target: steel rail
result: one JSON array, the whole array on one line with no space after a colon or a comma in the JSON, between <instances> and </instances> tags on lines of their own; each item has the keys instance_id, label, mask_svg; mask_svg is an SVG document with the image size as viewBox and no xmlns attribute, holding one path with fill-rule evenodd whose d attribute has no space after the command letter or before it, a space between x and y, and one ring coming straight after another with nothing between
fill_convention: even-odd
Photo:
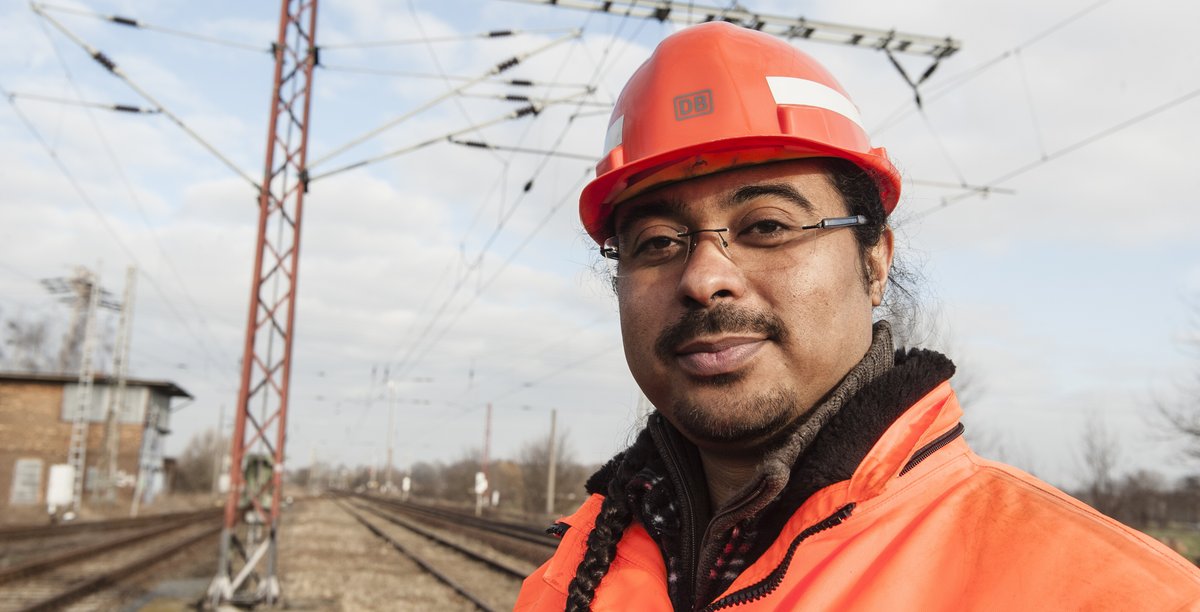
<instances>
[{"instance_id":1,"label":"steel rail","mask_svg":"<svg viewBox=\"0 0 1200 612\"><path fill-rule=\"evenodd\" d=\"M338 501L339 506L375 535L389 544L399 552L414 561L418 566L468 600L479 609L488 612L493 612L493 608L486 603L453 578L442 572L428 563L418 555L388 535L346 504Z\"/></svg>"},{"instance_id":2,"label":"steel rail","mask_svg":"<svg viewBox=\"0 0 1200 612\"><path fill-rule=\"evenodd\" d=\"M429 530L374 508L367 507L362 509L386 521L418 534L439 544L447 547L473 560L481 563L504 574L522 581L527 576L527 572L512 567L483 555L476 551L455 542L449 540Z\"/></svg>"},{"instance_id":3,"label":"steel rail","mask_svg":"<svg viewBox=\"0 0 1200 612\"><path fill-rule=\"evenodd\" d=\"M85 560L106 552L128 546L176 531L191 523L180 521L124 537L66 551L59 554L30 561L22 564L0 569L0 585L22 578L31 577L49 570Z\"/></svg>"},{"instance_id":4,"label":"steel rail","mask_svg":"<svg viewBox=\"0 0 1200 612\"><path fill-rule=\"evenodd\" d=\"M158 548L150 554L139 557L114 569L109 570L72 585L51 596L18 608L22 612L38 612L63 609L66 605L103 590L134 574L153 566L175 555L185 549L217 534L222 529L218 523L180 542ZM186 523L179 528L188 527Z\"/></svg>"},{"instance_id":5,"label":"steel rail","mask_svg":"<svg viewBox=\"0 0 1200 612\"><path fill-rule=\"evenodd\" d=\"M408 502L384 499L362 494L354 494L359 498L379 505L383 505L406 513L423 515L440 520L453 522L460 525L465 523L485 531L552 549L557 548L558 539L549 535L542 529L522 524L478 517L467 513L443 509L437 509Z\"/></svg>"},{"instance_id":6,"label":"steel rail","mask_svg":"<svg viewBox=\"0 0 1200 612\"><path fill-rule=\"evenodd\" d=\"M178 520L201 519L210 515L218 516L221 509L204 509L204 510L162 514L133 518L76 522L34 526L21 526L0 528L0 542L82 533L94 531L108 531L159 524Z\"/></svg>"}]
</instances>

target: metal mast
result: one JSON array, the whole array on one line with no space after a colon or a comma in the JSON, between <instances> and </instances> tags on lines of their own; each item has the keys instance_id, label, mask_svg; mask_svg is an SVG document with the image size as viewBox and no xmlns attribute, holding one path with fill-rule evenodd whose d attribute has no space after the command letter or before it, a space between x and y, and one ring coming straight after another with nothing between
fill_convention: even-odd
<instances>
[{"instance_id":1,"label":"metal mast","mask_svg":"<svg viewBox=\"0 0 1200 612\"><path fill-rule=\"evenodd\" d=\"M281 590L276 571L276 541L280 510L297 285L303 200L307 182L306 150L310 112L312 74L316 61L315 35L317 0L282 0L277 42L273 46L276 59L263 182L260 189L258 231L240 384L231 445L230 488L226 503L218 570L208 592L210 603L218 607L222 602L275 604L281 600Z\"/></svg>"},{"instance_id":2,"label":"metal mast","mask_svg":"<svg viewBox=\"0 0 1200 612\"><path fill-rule=\"evenodd\" d=\"M113 362L113 374L116 384L115 389L111 388L105 416L104 451L99 471L103 485L103 500L107 503L113 503L115 499L118 464L119 440L118 417L125 404L124 398L128 368L132 322L133 300L137 268L130 265L127 269L124 296L120 309L120 320Z\"/></svg>"},{"instance_id":3,"label":"metal mast","mask_svg":"<svg viewBox=\"0 0 1200 612\"><path fill-rule=\"evenodd\" d=\"M99 273L91 274L82 269L77 277L81 287L85 288L87 295L83 345L80 363L80 371L68 453L68 462L73 468L73 492L72 507L77 514L81 504L86 474L86 453L94 374L92 364L96 331L95 322L100 292Z\"/></svg>"}]
</instances>

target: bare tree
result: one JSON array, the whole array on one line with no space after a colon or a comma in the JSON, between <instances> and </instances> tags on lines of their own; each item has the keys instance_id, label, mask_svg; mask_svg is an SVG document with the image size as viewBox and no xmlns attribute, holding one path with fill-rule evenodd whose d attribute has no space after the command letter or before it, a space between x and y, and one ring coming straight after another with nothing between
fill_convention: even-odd
<instances>
[{"instance_id":1,"label":"bare tree","mask_svg":"<svg viewBox=\"0 0 1200 612\"><path fill-rule=\"evenodd\" d=\"M1155 409L1151 414L1152 424L1172 437L1181 438L1185 445L1185 454L1193 459L1200 460L1200 368L1195 367L1190 378L1182 382L1176 400L1155 400ZM1182 347L1185 352L1193 357L1200 366L1200 298L1196 298L1192 304L1192 320L1189 330L1182 340Z\"/></svg>"},{"instance_id":2,"label":"bare tree","mask_svg":"<svg viewBox=\"0 0 1200 612\"><path fill-rule=\"evenodd\" d=\"M228 451L228 439L222 436L214 429L210 428L191 437L177 461L175 484L175 490L181 492L210 492L213 486L214 466Z\"/></svg>"},{"instance_id":3,"label":"bare tree","mask_svg":"<svg viewBox=\"0 0 1200 612\"><path fill-rule=\"evenodd\" d=\"M1119 501L1116 491L1116 471L1120 456L1119 440L1107 427L1101 417L1094 414L1089 417L1083 433L1081 463L1084 489L1088 502L1101 512L1112 517L1118 509Z\"/></svg>"},{"instance_id":4,"label":"bare tree","mask_svg":"<svg viewBox=\"0 0 1200 612\"><path fill-rule=\"evenodd\" d=\"M551 450L550 437L548 433L524 444L517 456L525 484L524 505L526 512L540 514L545 512ZM558 433L556 446L555 493L554 508L557 513L576 505L577 498L584 493L584 484L589 474L588 468L579 464L575 459L574 452L568 445L569 432L564 429Z\"/></svg>"},{"instance_id":5,"label":"bare tree","mask_svg":"<svg viewBox=\"0 0 1200 612\"><path fill-rule=\"evenodd\" d=\"M475 499L475 474L481 470L482 449L477 447L464 450L460 459L445 466L442 475L445 486L442 498L447 501L465 504L473 504Z\"/></svg>"},{"instance_id":6,"label":"bare tree","mask_svg":"<svg viewBox=\"0 0 1200 612\"><path fill-rule=\"evenodd\" d=\"M18 317L11 317L4 323L4 345L8 348L4 355L4 366L8 369L29 372L42 372L50 369L52 362L51 334L47 318L29 319Z\"/></svg>"}]
</instances>

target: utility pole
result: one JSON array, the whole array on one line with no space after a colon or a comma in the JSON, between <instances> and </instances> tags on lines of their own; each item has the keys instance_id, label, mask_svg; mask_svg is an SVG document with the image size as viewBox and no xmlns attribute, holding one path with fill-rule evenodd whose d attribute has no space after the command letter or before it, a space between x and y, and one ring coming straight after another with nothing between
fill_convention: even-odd
<instances>
[{"instance_id":1,"label":"utility pole","mask_svg":"<svg viewBox=\"0 0 1200 612\"><path fill-rule=\"evenodd\" d=\"M71 437L67 444L67 463L72 469L72 491L71 509L78 514L79 505L83 503L84 480L88 469L88 433L90 421L88 412L91 408L91 397L95 374L92 370L92 356L95 352L96 334L96 309L117 307L100 286L100 265L96 264L95 274L79 265L71 278L42 278L42 286L51 294L60 296L59 300L72 305L71 324L59 350L59 372L65 372L72 363L74 356L78 355L79 382L76 386L74 408L70 414L71 422Z\"/></svg>"},{"instance_id":2,"label":"utility pole","mask_svg":"<svg viewBox=\"0 0 1200 612\"><path fill-rule=\"evenodd\" d=\"M489 467L492 421L492 404L489 402L486 406L484 439L481 464L481 470L485 478L487 478Z\"/></svg>"},{"instance_id":3,"label":"utility pole","mask_svg":"<svg viewBox=\"0 0 1200 612\"><path fill-rule=\"evenodd\" d=\"M125 404L124 400L131 338L133 302L137 270L136 266L128 266L126 275L124 296L121 304L117 343L114 351L113 374L116 380L115 390L110 388L109 400L106 408L103 444L105 451L98 471L101 475L104 502L112 505L115 501L120 440L118 424L118 414Z\"/></svg>"},{"instance_id":4,"label":"utility pole","mask_svg":"<svg viewBox=\"0 0 1200 612\"><path fill-rule=\"evenodd\" d=\"M390 492L393 486L393 448L395 436L394 434L395 384L392 380L387 380L388 398L388 420L386 454L385 479L384 487Z\"/></svg>"},{"instance_id":5,"label":"utility pole","mask_svg":"<svg viewBox=\"0 0 1200 612\"><path fill-rule=\"evenodd\" d=\"M285 449L303 205L308 180L307 151L313 71L317 61L315 32L318 0L282 0L277 40L273 45L275 63L263 180L260 185L257 234L239 392L230 447L230 488L226 501L217 572L208 590L208 602L215 608L225 603L273 605L281 601L282 593L277 574L277 538L285 463ZM248 480L242 470L251 467L258 473Z\"/></svg>"},{"instance_id":6,"label":"utility pole","mask_svg":"<svg viewBox=\"0 0 1200 612\"><path fill-rule=\"evenodd\" d=\"M79 373L75 402L75 410L71 413L72 429L68 447L67 461L73 472L72 508L77 514L81 504L86 476L86 456L94 382L93 359L97 332L96 317L99 308L114 310L121 308L99 284L99 263L95 274L80 265L70 279L58 278L42 279L41 283L51 294L59 296L61 301L72 304L73 308L72 320L59 354L59 370L65 372L77 352ZM103 484L106 473L103 464L97 471L97 484Z\"/></svg>"},{"instance_id":7,"label":"utility pole","mask_svg":"<svg viewBox=\"0 0 1200 612\"><path fill-rule=\"evenodd\" d=\"M142 451L139 460L138 476L135 485L134 494L131 501L130 516L137 517L140 510L140 504L150 480L161 467L161 462L157 463L153 460L161 457L160 451L161 439L157 430L159 426L158 421L161 411L151 408L144 424L144 434Z\"/></svg>"},{"instance_id":8,"label":"utility pole","mask_svg":"<svg viewBox=\"0 0 1200 612\"><path fill-rule=\"evenodd\" d=\"M556 418L556 409L551 409L550 440L549 446L548 471L546 501L546 514L554 514L554 501L556 493L555 489L556 475L557 447Z\"/></svg>"},{"instance_id":9,"label":"utility pole","mask_svg":"<svg viewBox=\"0 0 1200 612\"><path fill-rule=\"evenodd\" d=\"M491 432L492 405L490 402L486 405L484 439L482 451L480 471L477 473L475 487L476 498L475 515L480 516L482 512L482 508L488 490L490 486L487 477L490 450Z\"/></svg>"},{"instance_id":10,"label":"utility pole","mask_svg":"<svg viewBox=\"0 0 1200 612\"><path fill-rule=\"evenodd\" d=\"M92 364L95 336L95 321L100 292L99 279L99 272L89 273L82 269L77 277L87 293L83 343L74 414L68 452L68 462L73 468L73 490L72 509L78 515L82 499L86 469L86 457L90 410L94 376Z\"/></svg>"},{"instance_id":11,"label":"utility pole","mask_svg":"<svg viewBox=\"0 0 1200 612\"><path fill-rule=\"evenodd\" d=\"M212 494L215 496L220 493L220 475L222 471L223 462L228 459L228 453L226 448L219 448L226 446L223 435L224 427L224 413L225 407L223 403L219 407L216 431L216 438L215 442L218 446L219 450L214 454L213 463L212 486Z\"/></svg>"}]
</instances>

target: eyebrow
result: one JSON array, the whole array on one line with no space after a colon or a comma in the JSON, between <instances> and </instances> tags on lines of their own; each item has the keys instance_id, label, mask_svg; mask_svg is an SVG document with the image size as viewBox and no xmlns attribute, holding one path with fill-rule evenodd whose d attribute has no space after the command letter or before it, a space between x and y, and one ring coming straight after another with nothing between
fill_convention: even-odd
<instances>
[{"instance_id":1,"label":"eyebrow","mask_svg":"<svg viewBox=\"0 0 1200 612\"><path fill-rule=\"evenodd\" d=\"M760 197L774 196L791 202L806 212L812 213L816 210L813 202L789 184L772 182L747 185L737 188L720 203L720 207L726 210L734 208ZM686 207L682 200L675 198L661 198L645 202L631 209L614 224L614 232L619 236L632 225L641 220L654 217L681 217Z\"/></svg>"},{"instance_id":2,"label":"eyebrow","mask_svg":"<svg viewBox=\"0 0 1200 612\"><path fill-rule=\"evenodd\" d=\"M723 202L722 207L727 209L738 206L757 198L765 196L775 196L790 201L805 211L810 213L815 211L815 207L811 201L788 183L760 183L741 187L737 189Z\"/></svg>"},{"instance_id":3,"label":"eyebrow","mask_svg":"<svg viewBox=\"0 0 1200 612\"><path fill-rule=\"evenodd\" d=\"M673 217L677 218L682 215L684 205L682 201L677 199L656 199L641 204L629 210L627 214L621 217L614 226L616 235L620 235L632 225L643 219L654 217Z\"/></svg>"}]
</instances>

